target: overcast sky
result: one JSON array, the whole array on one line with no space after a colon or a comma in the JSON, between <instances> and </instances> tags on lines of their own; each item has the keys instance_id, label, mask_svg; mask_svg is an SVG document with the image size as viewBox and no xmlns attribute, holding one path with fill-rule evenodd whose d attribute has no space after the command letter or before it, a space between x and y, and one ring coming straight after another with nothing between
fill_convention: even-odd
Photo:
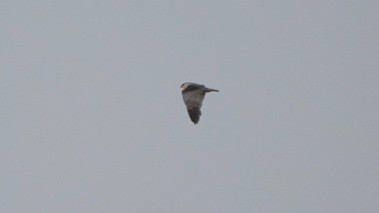
<instances>
[{"instance_id":1,"label":"overcast sky","mask_svg":"<svg viewBox=\"0 0 379 213\"><path fill-rule=\"evenodd\" d=\"M156 213L179 212L189 213L228 212L289 212L352 212L379 213L379 1L322 0L312 1L288 0L229 1L221 0L167 1L120 0L102 1L77 0L51 1L4 0L0 5L1 42L0 55L0 212L121 212ZM195 126L189 119L181 96L180 85L188 80L220 90L220 93L210 93L205 99L199 124Z\"/></svg>"}]
</instances>

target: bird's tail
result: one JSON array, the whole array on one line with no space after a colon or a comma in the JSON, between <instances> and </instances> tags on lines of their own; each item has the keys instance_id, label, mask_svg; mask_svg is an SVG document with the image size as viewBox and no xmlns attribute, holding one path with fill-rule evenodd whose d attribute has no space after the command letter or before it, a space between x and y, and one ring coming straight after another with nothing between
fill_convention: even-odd
<instances>
[{"instance_id":1,"label":"bird's tail","mask_svg":"<svg viewBox=\"0 0 379 213\"><path fill-rule=\"evenodd\" d=\"M207 89L206 87L205 92L214 92L212 91L216 92L219 92L219 90L208 88Z\"/></svg>"}]
</instances>

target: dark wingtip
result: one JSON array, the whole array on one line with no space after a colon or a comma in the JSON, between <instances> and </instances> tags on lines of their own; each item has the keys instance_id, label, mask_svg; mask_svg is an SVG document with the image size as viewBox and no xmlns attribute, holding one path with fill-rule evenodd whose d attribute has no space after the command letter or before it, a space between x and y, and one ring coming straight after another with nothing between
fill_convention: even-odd
<instances>
[{"instance_id":1,"label":"dark wingtip","mask_svg":"<svg viewBox=\"0 0 379 213\"><path fill-rule=\"evenodd\" d=\"M188 109L188 113L191 120L195 125L199 122L200 117L201 113L200 109L196 108L192 109Z\"/></svg>"}]
</instances>

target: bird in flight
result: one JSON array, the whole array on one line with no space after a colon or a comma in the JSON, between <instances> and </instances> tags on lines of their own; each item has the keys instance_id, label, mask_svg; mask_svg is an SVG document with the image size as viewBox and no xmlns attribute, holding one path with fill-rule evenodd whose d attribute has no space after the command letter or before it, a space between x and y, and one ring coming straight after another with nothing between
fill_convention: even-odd
<instances>
[{"instance_id":1,"label":"bird in flight","mask_svg":"<svg viewBox=\"0 0 379 213\"><path fill-rule=\"evenodd\" d=\"M190 118L193 123L196 124L198 123L200 118L201 112L200 110L206 93L214 91L219 92L218 90L214 89L208 88L203 85L195 84L197 83L186 82L181 85L182 91L183 100L185 104Z\"/></svg>"}]
</instances>

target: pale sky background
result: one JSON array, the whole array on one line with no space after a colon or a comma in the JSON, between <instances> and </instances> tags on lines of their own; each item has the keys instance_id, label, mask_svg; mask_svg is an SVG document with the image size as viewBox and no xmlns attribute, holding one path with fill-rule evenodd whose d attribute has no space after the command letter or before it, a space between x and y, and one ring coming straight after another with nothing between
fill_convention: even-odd
<instances>
[{"instance_id":1,"label":"pale sky background","mask_svg":"<svg viewBox=\"0 0 379 213\"><path fill-rule=\"evenodd\" d=\"M0 3L1 44L0 85L0 212L101 212L174 213L241 212L287 213L352 212L375 213L379 211L379 1L322 0L312 1L289 0L229 1L204 0L184 1L149 1L137 0L85 1L81 0L43 1L5 0ZM221 91L207 95L202 110L203 114L198 125L193 125L186 113L179 86L186 81L200 83Z\"/></svg>"}]
</instances>

